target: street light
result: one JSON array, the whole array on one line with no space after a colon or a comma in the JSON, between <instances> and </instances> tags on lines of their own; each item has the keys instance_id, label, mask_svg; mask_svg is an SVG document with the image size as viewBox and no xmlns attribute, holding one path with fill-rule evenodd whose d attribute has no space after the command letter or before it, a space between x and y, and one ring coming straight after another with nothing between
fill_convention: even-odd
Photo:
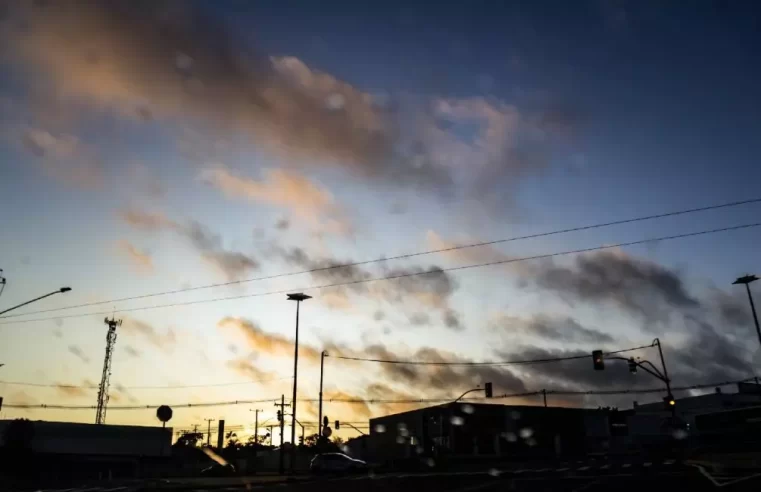
<instances>
[{"instance_id":1,"label":"street light","mask_svg":"<svg viewBox=\"0 0 761 492\"><path fill-rule=\"evenodd\" d=\"M72 290L70 287L63 287L59 289L39 297L26 302L22 303L0 312L0 316L9 312L16 309L35 302L48 297L56 294L68 292Z\"/></svg>"},{"instance_id":2,"label":"street light","mask_svg":"<svg viewBox=\"0 0 761 492\"><path fill-rule=\"evenodd\" d=\"M291 470L294 470L295 464L295 453L296 415L297 385L298 353L299 329L299 314L301 302L310 299L311 296L301 293L294 293L292 294L287 294L287 300L293 301L297 302L296 319L295 344L293 385L292 412L291 441L292 445L291 450Z\"/></svg>"},{"instance_id":3,"label":"street light","mask_svg":"<svg viewBox=\"0 0 761 492\"><path fill-rule=\"evenodd\" d=\"M760 279L755 275L747 275L737 278L733 283L733 285L744 284L746 288L755 324L755 325L759 340L759 343L761 343L761 329L759 326L759 322L755 308L751 292L748 284Z\"/></svg>"}]
</instances>

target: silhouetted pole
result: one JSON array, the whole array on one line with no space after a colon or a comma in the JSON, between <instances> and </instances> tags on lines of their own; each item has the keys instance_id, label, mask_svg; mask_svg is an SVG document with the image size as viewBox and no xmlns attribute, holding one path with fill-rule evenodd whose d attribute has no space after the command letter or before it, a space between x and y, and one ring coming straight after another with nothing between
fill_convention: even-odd
<instances>
[{"instance_id":1,"label":"silhouetted pole","mask_svg":"<svg viewBox=\"0 0 761 492\"><path fill-rule=\"evenodd\" d=\"M203 419L208 422L207 435L207 446L210 446L211 425L211 422L215 421L215 419Z\"/></svg>"},{"instance_id":2,"label":"silhouetted pole","mask_svg":"<svg viewBox=\"0 0 761 492\"><path fill-rule=\"evenodd\" d=\"M547 393L545 389L542 390L544 406L545 408L548 406L547 403Z\"/></svg>"},{"instance_id":3,"label":"silhouetted pole","mask_svg":"<svg viewBox=\"0 0 761 492\"><path fill-rule=\"evenodd\" d=\"M323 387L324 365L324 359L327 353L323 350L321 353L320 374L319 402L318 432L318 441L320 441L322 436L322 427L323 405Z\"/></svg>"},{"instance_id":4,"label":"silhouetted pole","mask_svg":"<svg viewBox=\"0 0 761 492\"><path fill-rule=\"evenodd\" d=\"M297 305L296 318L295 343L294 354L294 368L293 383L292 414L291 443L292 443L290 468L293 472L295 466L296 448L295 444L296 430L296 417L297 383L298 357L299 329L299 319L300 303L303 301L311 298L312 297L302 293L287 294L287 300L296 301Z\"/></svg>"},{"instance_id":5,"label":"silhouetted pole","mask_svg":"<svg viewBox=\"0 0 761 492\"><path fill-rule=\"evenodd\" d=\"M17 305L2 311L0 311L0 316L18 308L22 307L40 300L51 296L56 294L68 292L72 290L70 287L62 287L62 288L31 300Z\"/></svg>"},{"instance_id":6,"label":"silhouetted pole","mask_svg":"<svg viewBox=\"0 0 761 492\"><path fill-rule=\"evenodd\" d=\"M283 410L285 405L284 400L284 395L281 395L281 401L280 406L281 410L280 429L280 441L279 464L279 474L283 476L284 470L284 455L283 451L284 433L284 415Z\"/></svg>"},{"instance_id":7,"label":"silhouetted pole","mask_svg":"<svg viewBox=\"0 0 761 492\"><path fill-rule=\"evenodd\" d=\"M749 300L756 329L759 340L759 343L761 343L761 329L757 315L749 284L759 279L756 275L746 275L739 278L732 284L743 284L745 285Z\"/></svg>"}]
</instances>

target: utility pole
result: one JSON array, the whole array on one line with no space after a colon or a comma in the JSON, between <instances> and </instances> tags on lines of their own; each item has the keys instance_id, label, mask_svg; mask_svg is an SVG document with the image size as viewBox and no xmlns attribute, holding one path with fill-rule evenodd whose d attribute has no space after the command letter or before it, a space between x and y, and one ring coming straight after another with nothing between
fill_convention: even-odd
<instances>
[{"instance_id":1,"label":"utility pole","mask_svg":"<svg viewBox=\"0 0 761 492\"><path fill-rule=\"evenodd\" d=\"M289 405L284 403L284 395L281 395L281 401L279 404L275 402L275 406L281 408L278 412L279 417L280 435L279 465L279 474L283 476L284 470L284 454L283 450L284 434L284 420L285 416L284 412L284 408Z\"/></svg>"},{"instance_id":2,"label":"utility pole","mask_svg":"<svg viewBox=\"0 0 761 492\"><path fill-rule=\"evenodd\" d=\"M292 445L291 454L291 460L290 467L292 472L294 470L296 453L295 441L296 423L297 386L298 356L299 332L299 314L301 302L311 298L311 296L301 293L295 293L291 294L287 294L287 299L290 300L295 301L297 305L296 320L294 358L293 392L293 396L291 404L292 416L291 441Z\"/></svg>"},{"instance_id":3,"label":"utility pole","mask_svg":"<svg viewBox=\"0 0 761 492\"><path fill-rule=\"evenodd\" d=\"M322 426L323 404L323 386L324 364L324 359L327 354L325 350L321 351L320 376L319 401L318 431L318 441L322 440Z\"/></svg>"},{"instance_id":4,"label":"utility pole","mask_svg":"<svg viewBox=\"0 0 761 492\"><path fill-rule=\"evenodd\" d=\"M249 411L254 411L255 413L255 434L254 432L255 439L255 443L258 444L258 426L259 428L258 419L258 415L260 411L263 411L259 409L252 410L254 409L250 409Z\"/></svg>"},{"instance_id":5,"label":"utility pole","mask_svg":"<svg viewBox=\"0 0 761 492\"><path fill-rule=\"evenodd\" d=\"M543 389L542 392L544 405L545 409L548 405L547 404L547 394L546 389Z\"/></svg>"},{"instance_id":6,"label":"utility pole","mask_svg":"<svg viewBox=\"0 0 761 492\"><path fill-rule=\"evenodd\" d=\"M203 419L208 422L207 433L207 447L210 446L211 425L211 422L215 421L215 419Z\"/></svg>"},{"instance_id":7,"label":"utility pole","mask_svg":"<svg viewBox=\"0 0 761 492\"><path fill-rule=\"evenodd\" d=\"M746 275L739 278L732 284L743 284L745 285L749 300L757 334L759 339L759 343L761 343L761 327L759 326L759 322L754 303L750 289L749 284L760 279L755 275Z\"/></svg>"},{"instance_id":8,"label":"utility pole","mask_svg":"<svg viewBox=\"0 0 761 492\"><path fill-rule=\"evenodd\" d=\"M97 397L96 417L95 424L105 424L106 410L109 399L108 390L109 392L111 370L112 358L115 342L117 337L116 328L122 324L122 320L115 320L112 316L112 319L105 318L104 322L108 327L106 348L103 368L101 380Z\"/></svg>"}]
</instances>

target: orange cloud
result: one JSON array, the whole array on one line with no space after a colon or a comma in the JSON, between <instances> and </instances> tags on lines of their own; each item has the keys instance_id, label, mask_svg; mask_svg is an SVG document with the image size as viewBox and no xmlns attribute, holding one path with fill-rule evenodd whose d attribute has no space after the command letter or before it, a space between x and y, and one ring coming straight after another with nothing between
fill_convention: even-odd
<instances>
[{"instance_id":1,"label":"orange cloud","mask_svg":"<svg viewBox=\"0 0 761 492\"><path fill-rule=\"evenodd\" d=\"M275 356L292 356L294 351L294 341L291 339L279 334L264 332L258 325L251 321L242 318L226 317L217 323L218 330L236 335L242 336L250 349L270 355ZM319 361L320 357L320 351L315 348L305 344L301 343L299 347L301 357L311 361Z\"/></svg>"},{"instance_id":2,"label":"orange cloud","mask_svg":"<svg viewBox=\"0 0 761 492\"><path fill-rule=\"evenodd\" d=\"M44 172L50 176L70 184L84 188L90 188L99 187L103 182L103 165L93 150L75 136L63 133L54 134L42 129L34 128L27 128L21 133L20 140L23 149L35 157L36 161Z\"/></svg>"},{"instance_id":3,"label":"orange cloud","mask_svg":"<svg viewBox=\"0 0 761 492\"><path fill-rule=\"evenodd\" d=\"M259 381L264 379L271 375L271 374L256 367L250 360L241 358L227 362L227 366L236 372L252 380Z\"/></svg>"},{"instance_id":4,"label":"orange cloud","mask_svg":"<svg viewBox=\"0 0 761 492\"><path fill-rule=\"evenodd\" d=\"M139 249L133 244L127 240L122 240L117 243L117 251L122 255L128 259L130 263L136 267L137 271L145 273L149 273L153 271L154 267L151 255L146 252Z\"/></svg>"},{"instance_id":5,"label":"orange cloud","mask_svg":"<svg viewBox=\"0 0 761 492\"><path fill-rule=\"evenodd\" d=\"M156 347L164 351L171 351L177 343L177 336L174 330L170 328L164 333L160 333L151 325L143 321L128 317L123 317L123 323L121 327L121 332L129 334L144 337L150 343Z\"/></svg>"},{"instance_id":6,"label":"orange cloud","mask_svg":"<svg viewBox=\"0 0 761 492\"><path fill-rule=\"evenodd\" d=\"M201 175L202 180L229 196L287 208L295 217L320 230L346 234L352 230L351 225L335 202L334 198L330 192L304 176L295 172L277 169L267 171L265 178L261 181L234 175L224 168L206 169Z\"/></svg>"}]
</instances>

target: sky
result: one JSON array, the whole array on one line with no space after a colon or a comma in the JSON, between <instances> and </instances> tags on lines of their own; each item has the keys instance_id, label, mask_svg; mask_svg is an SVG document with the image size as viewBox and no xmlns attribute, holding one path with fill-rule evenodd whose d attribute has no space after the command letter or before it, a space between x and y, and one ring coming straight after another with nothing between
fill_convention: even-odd
<instances>
[{"instance_id":1,"label":"sky","mask_svg":"<svg viewBox=\"0 0 761 492\"><path fill-rule=\"evenodd\" d=\"M8 405L94 405L103 365L107 316L122 320L113 355L108 424L158 425L154 409L120 410L118 405L173 405L173 428L188 428L209 418L249 427L257 407L262 421L275 417L271 401L292 392L295 304L284 293L303 291L314 297L301 305L298 419L316 422L320 353L325 349L325 414L357 423L416 405L371 400L450 398L490 380L499 395L554 389L578 391L658 386L643 373L633 376L619 363L594 373L588 360L517 366L409 366L344 360L337 357L466 362L559 357L647 345L659 337L675 387L753 377L761 360L746 293L732 282L737 276L759 272L759 226L625 246L620 243L754 224L760 215L759 202L657 219L428 254L419 253L664 213L760 198L761 7L752 1L693 1L474 2L439 6L423 2L69 1L0 3L0 171L0 266L7 281L0 303L4 309L67 285L73 289L0 317L0 395L5 399L1 417L92 422L95 410L13 408ZM632 405L631 397L557 397L551 405ZM265 399L262 403L199 407L187 404ZM539 405L537 397L515 397L499 401ZM605 249L526 260L520 259L598 247ZM653 348L630 353L655 362ZM358 404L330 402L330 398L368 400Z\"/></svg>"}]
</instances>

